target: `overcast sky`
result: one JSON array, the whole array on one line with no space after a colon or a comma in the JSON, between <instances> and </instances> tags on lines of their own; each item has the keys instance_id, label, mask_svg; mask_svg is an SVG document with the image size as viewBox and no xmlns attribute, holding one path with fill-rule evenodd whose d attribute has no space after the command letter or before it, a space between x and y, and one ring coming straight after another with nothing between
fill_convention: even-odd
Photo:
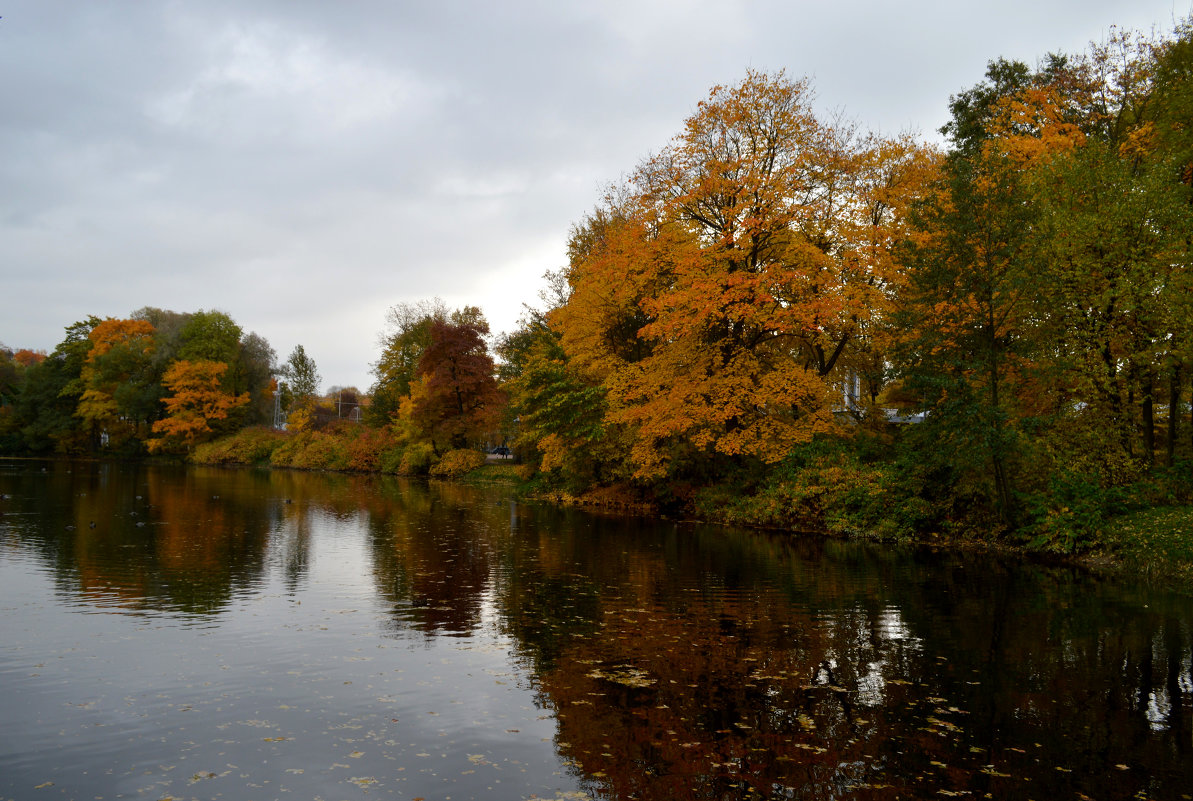
<instances>
[{"instance_id":1,"label":"overcast sky","mask_svg":"<svg viewBox=\"0 0 1193 801\"><path fill-rule=\"evenodd\" d=\"M300 343L319 365L324 385L368 386L386 311L391 305L439 296L450 306L479 305L496 332L513 329L524 302L535 303L544 271L562 266L568 229L598 202L604 188L668 142L712 85L738 83L749 68L811 78L822 111L842 110L865 128L890 133L913 129L929 139L946 120L948 97L981 81L987 61L1002 56L1034 63L1048 51L1080 52L1115 26L1166 31L1193 11L1193 0L864 0L482 1L125 0L0 0L0 343L52 351L67 325L91 315L122 317L146 305L181 311L219 309L270 341L282 360Z\"/></svg>"}]
</instances>

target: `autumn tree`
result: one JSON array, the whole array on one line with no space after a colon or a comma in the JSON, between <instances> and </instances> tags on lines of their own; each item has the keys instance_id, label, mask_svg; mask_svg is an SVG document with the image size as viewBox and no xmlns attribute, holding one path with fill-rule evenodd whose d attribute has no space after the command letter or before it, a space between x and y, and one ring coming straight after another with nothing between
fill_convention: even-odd
<instances>
[{"instance_id":1,"label":"autumn tree","mask_svg":"<svg viewBox=\"0 0 1193 801\"><path fill-rule=\"evenodd\" d=\"M158 395L151 367L151 358L155 345L154 329L147 321L109 318L96 325L87 335L92 344L80 375L83 390L75 413L92 429L94 435L105 434L112 445L117 445L137 435L142 426L147 427L157 414Z\"/></svg>"},{"instance_id":2,"label":"autumn tree","mask_svg":"<svg viewBox=\"0 0 1193 801\"><path fill-rule=\"evenodd\" d=\"M386 325L379 337L382 352L377 362L371 366L375 381L370 390L371 403L366 412L366 421L376 426L389 424L398 413L402 399L409 396L416 380L419 361L431 342L431 327L436 322L450 322L457 325L482 323L484 317L475 306L450 311L440 298L409 303L399 303L389 309L386 316Z\"/></svg>"},{"instance_id":3,"label":"autumn tree","mask_svg":"<svg viewBox=\"0 0 1193 801\"><path fill-rule=\"evenodd\" d=\"M955 463L962 472L986 478L999 514L1006 525L1014 525L1016 512L1011 463L1015 460L1018 438L1015 387L1026 379L1021 372L1033 341L1027 334L1033 297L1027 233L1036 214L1033 208L1019 202L1014 172L997 159L955 157L948 162L937 196L919 211L919 237L906 250L912 283L904 294L899 321L904 327L903 376L930 414L923 431L929 442L948 443L937 452Z\"/></svg>"},{"instance_id":4,"label":"autumn tree","mask_svg":"<svg viewBox=\"0 0 1193 801\"><path fill-rule=\"evenodd\" d=\"M198 361L178 360L173 363L163 376L163 384L170 393L163 401L167 410L167 416L153 424L152 431L161 436L148 440L150 452L188 450L214 433L213 424L226 419L233 410L249 403L249 393L233 395L222 388L222 378L228 368L227 363L218 361Z\"/></svg>"},{"instance_id":5,"label":"autumn tree","mask_svg":"<svg viewBox=\"0 0 1193 801\"><path fill-rule=\"evenodd\" d=\"M189 315L179 331L175 358L193 361L202 360L223 362L229 366L222 379L224 390L234 394L250 392L251 402L237 411L235 417L242 418L245 423L263 423L270 419L273 409L273 376L275 368L276 354L265 339L254 332L247 333L225 312L201 310Z\"/></svg>"},{"instance_id":6,"label":"autumn tree","mask_svg":"<svg viewBox=\"0 0 1193 801\"><path fill-rule=\"evenodd\" d=\"M1082 504L1106 487L1133 481L1154 455L1157 399L1167 378L1169 408L1179 409L1179 390L1173 394L1187 319L1189 197L1173 161L1165 163L1154 123L1167 114L1156 80L1157 42L1117 32L1109 41L1078 57L1052 55L1038 71L1007 61L992 62L985 82L952 100L953 120L943 129L953 142L934 196L920 208L917 228L903 252L910 280L899 321L905 326L901 366L931 415L922 430L925 457L949 463L961 475L985 480L988 497L1007 526L1026 524L1050 537L1060 530L1054 521L1069 514L1064 487L1085 486Z\"/></svg>"},{"instance_id":7,"label":"autumn tree","mask_svg":"<svg viewBox=\"0 0 1193 801\"><path fill-rule=\"evenodd\" d=\"M370 390L373 401L368 413L369 422L375 425L387 425L397 413L403 397L409 396L412 383L415 379L418 361L430 340L430 327L433 321L446 319L449 312L441 299L412 303L399 303L389 309L386 316L386 327L379 336L381 355L371 368L376 380Z\"/></svg>"},{"instance_id":8,"label":"autumn tree","mask_svg":"<svg viewBox=\"0 0 1193 801\"><path fill-rule=\"evenodd\" d=\"M948 464L995 509L1003 525L1011 529L1021 522L1020 491L1027 488L1016 475L1038 488L1046 478L1040 471L1018 471L1038 438L1025 436L1027 429L1037 432L1074 403L1056 372L1057 343L1047 289L1049 266L1041 261L1047 242L1048 215L1041 196L1044 173L1084 146L1094 123L1089 114L1094 103L1087 72L1065 56L1053 55L1035 72L1019 62L991 61L986 81L952 99L953 119L942 129L952 144L933 194L918 210L916 229L902 252L910 280L898 320L903 329L902 370L931 414L922 431L930 457Z\"/></svg>"},{"instance_id":9,"label":"autumn tree","mask_svg":"<svg viewBox=\"0 0 1193 801\"><path fill-rule=\"evenodd\" d=\"M1068 440L1061 440L1060 462L1080 469L1100 483L1123 483L1156 457L1157 410L1166 400L1169 408L1168 460L1172 460L1179 407L1179 379L1190 321L1187 314L1190 212L1188 187L1180 181L1182 159L1165 146L1167 135L1178 129L1164 121L1183 102L1161 83L1158 54L1177 51L1171 43L1120 31L1070 63L1077 78L1062 89L1079 100L1067 104L1080 110L1075 120L1085 136L1034 169L1032 200L1042 211L1038 270L1049 338L1055 345L1052 364L1068 399L1068 414L1058 415Z\"/></svg>"},{"instance_id":10,"label":"autumn tree","mask_svg":"<svg viewBox=\"0 0 1193 801\"><path fill-rule=\"evenodd\" d=\"M496 427L502 400L495 378L495 366L485 341L490 329L478 310L469 309L470 315L475 321L458 323L436 320L430 325L430 342L420 357L410 395L403 403L404 415L438 453L447 448L465 448Z\"/></svg>"},{"instance_id":11,"label":"autumn tree","mask_svg":"<svg viewBox=\"0 0 1193 801\"><path fill-rule=\"evenodd\" d=\"M714 88L669 147L640 166L620 195L589 222L583 247L575 250L568 269L572 297L556 316L569 357L599 375L609 391L609 422L628 426L636 432L632 455L640 478L659 477L709 452L738 461L777 462L796 444L833 430L834 372L847 352L862 345L889 309L898 283L890 253L901 212L920 187L931 154L909 140L885 140L864 134L842 119L820 120L812 110L812 93L806 82L751 72L739 86Z\"/></svg>"}]
</instances>

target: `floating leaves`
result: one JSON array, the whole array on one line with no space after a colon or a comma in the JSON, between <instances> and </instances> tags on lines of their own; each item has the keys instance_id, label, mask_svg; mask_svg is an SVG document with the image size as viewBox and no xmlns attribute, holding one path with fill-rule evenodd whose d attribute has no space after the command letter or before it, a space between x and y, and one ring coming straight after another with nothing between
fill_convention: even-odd
<instances>
[{"instance_id":1,"label":"floating leaves","mask_svg":"<svg viewBox=\"0 0 1193 801\"><path fill-rule=\"evenodd\" d=\"M645 688L655 684L657 680L653 678L644 670L631 666L623 666L604 670L598 669L587 673L588 678L603 679L618 684L629 687Z\"/></svg>"}]
</instances>

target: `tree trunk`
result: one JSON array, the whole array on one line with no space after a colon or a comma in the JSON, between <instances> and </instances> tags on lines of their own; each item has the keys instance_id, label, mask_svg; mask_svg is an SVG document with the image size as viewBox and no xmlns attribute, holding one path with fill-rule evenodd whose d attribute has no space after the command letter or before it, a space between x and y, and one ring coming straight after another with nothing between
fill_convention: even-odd
<instances>
[{"instance_id":1,"label":"tree trunk","mask_svg":"<svg viewBox=\"0 0 1193 801\"><path fill-rule=\"evenodd\" d=\"M1166 436L1166 463L1169 467L1173 466L1175 459L1175 446L1178 434L1178 428L1180 411L1180 375L1181 369L1179 363L1174 363L1169 378L1168 421Z\"/></svg>"},{"instance_id":2,"label":"tree trunk","mask_svg":"<svg viewBox=\"0 0 1193 801\"><path fill-rule=\"evenodd\" d=\"M995 333L996 329L993 317L993 302L990 302L986 345L989 350L989 387L992 412L991 424L994 428L991 457L992 469L999 515L1005 525L1013 530L1016 524L1016 516L1014 506L1014 498L1004 456L1004 430L1000 405L1000 369L998 345Z\"/></svg>"},{"instance_id":3,"label":"tree trunk","mask_svg":"<svg viewBox=\"0 0 1193 801\"><path fill-rule=\"evenodd\" d=\"M1133 459L1135 455L1135 450L1134 446L1136 441L1133 435L1135 428L1134 414L1135 392L1135 386L1138 376L1137 368L1132 364L1127 371L1127 397L1126 406L1127 414L1120 427L1127 444L1127 456Z\"/></svg>"},{"instance_id":4,"label":"tree trunk","mask_svg":"<svg viewBox=\"0 0 1193 801\"><path fill-rule=\"evenodd\" d=\"M1154 370L1149 365L1144 371L1142 386L1142 418L1144 458L1145 462L1149 467L1154 463L1155 439L1154 404L1153 398L1154 382Z\"/></svg>"}]
</instances>

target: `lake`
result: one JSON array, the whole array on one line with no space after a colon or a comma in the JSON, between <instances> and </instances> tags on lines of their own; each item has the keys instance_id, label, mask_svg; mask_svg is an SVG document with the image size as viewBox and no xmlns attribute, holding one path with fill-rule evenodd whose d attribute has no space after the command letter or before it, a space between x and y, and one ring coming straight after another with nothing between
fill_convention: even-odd
<instances>
[{"instance_id":1,"label":"lake","mask_svg":"<svg viewBox=\"0 0 1193 801\"><path fill-rule=\"evenodd\" d=\"M505 490L383 477L0 459L0 799L817 799L980 798L1009 799L1193 799L1193 600L1146 586L1013 556L848 542L589 513L517 502Z\"/></svg>"}]
</instances>

